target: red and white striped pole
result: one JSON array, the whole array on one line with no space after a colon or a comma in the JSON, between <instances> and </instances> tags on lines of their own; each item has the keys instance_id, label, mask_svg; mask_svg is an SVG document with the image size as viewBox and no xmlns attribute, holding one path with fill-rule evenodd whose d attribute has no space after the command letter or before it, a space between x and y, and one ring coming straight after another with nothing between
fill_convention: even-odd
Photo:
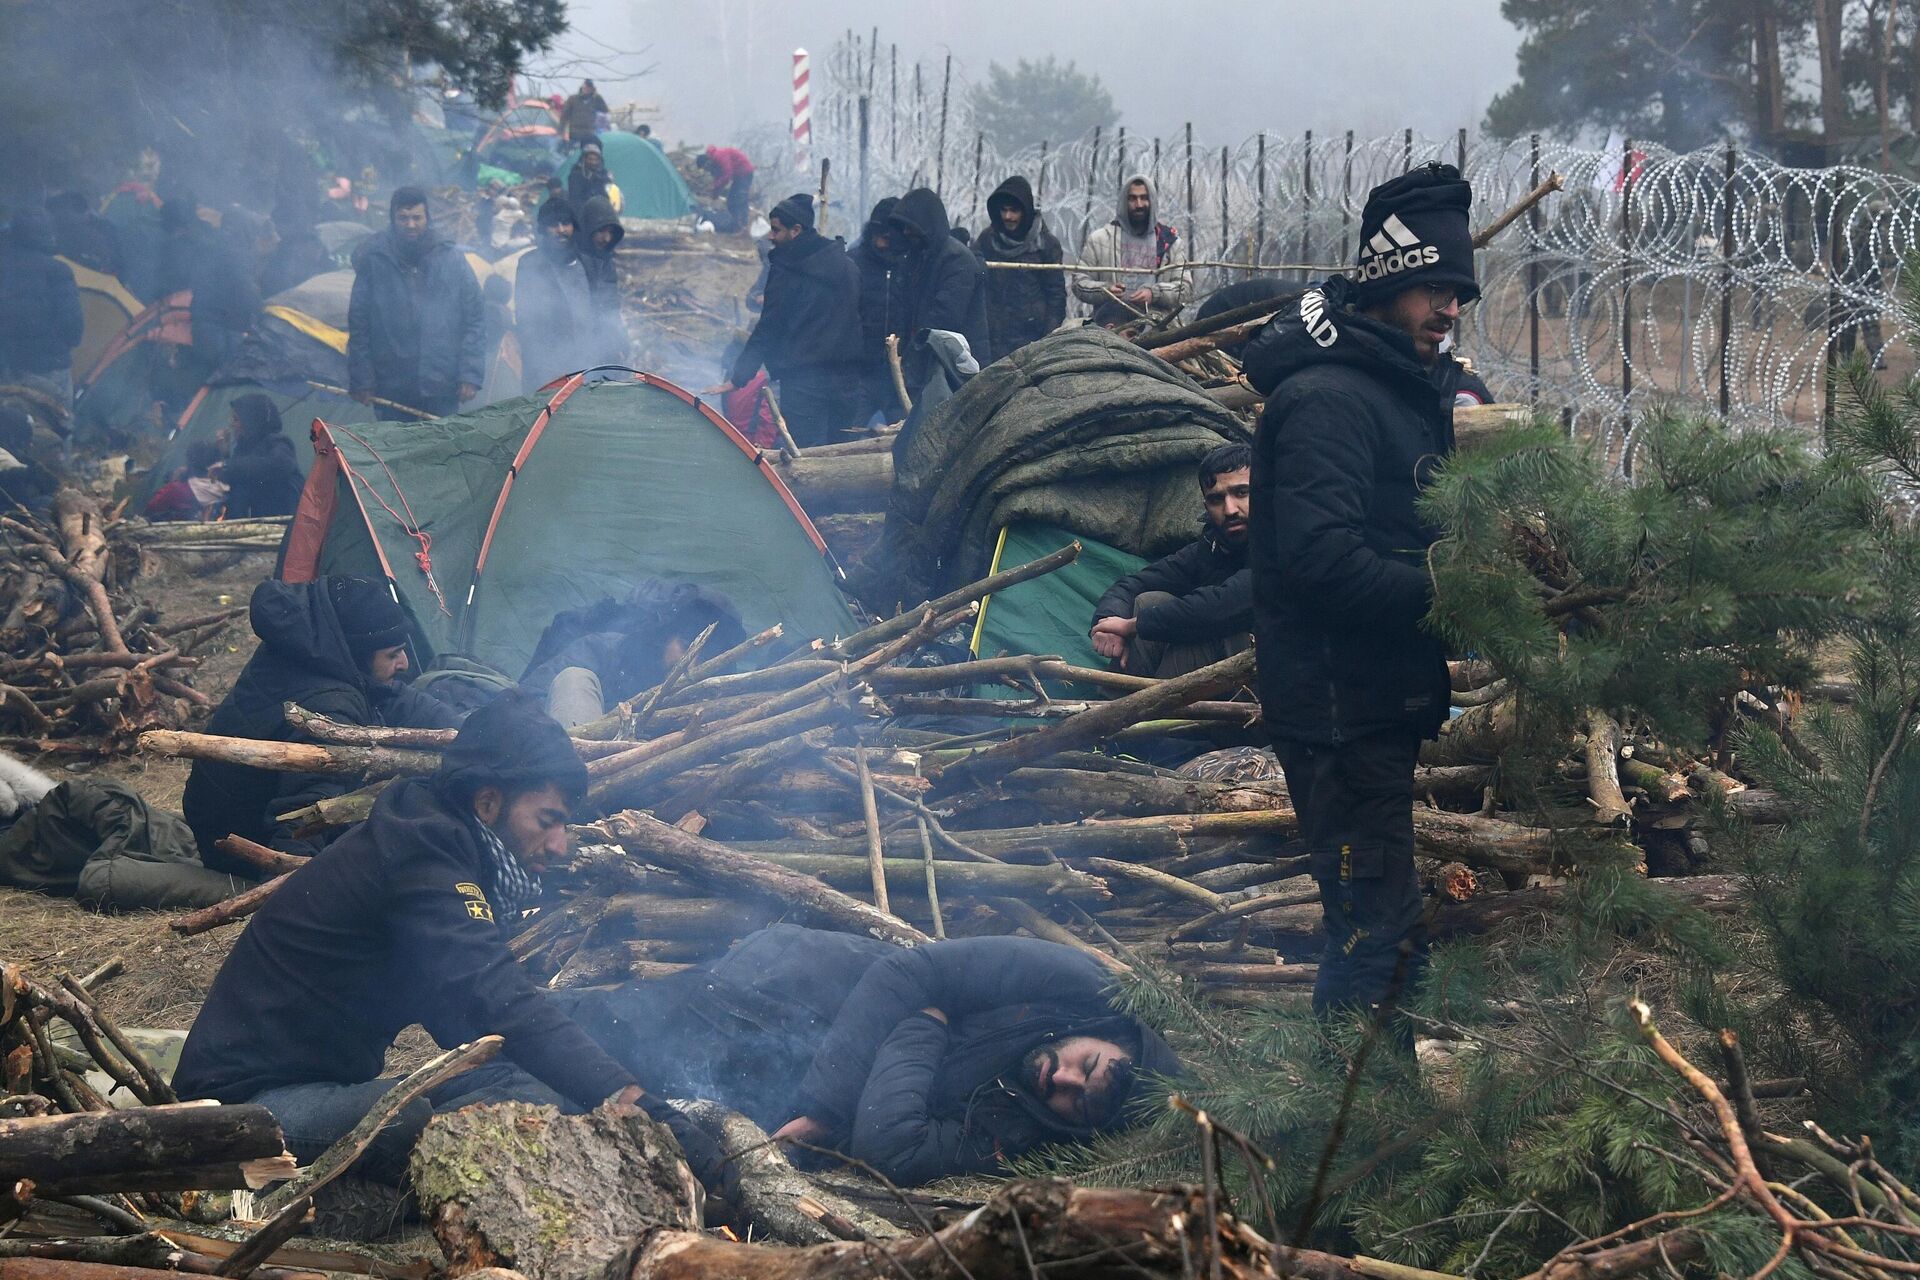
<instances>
[{"instance_id":1,"label":"red and white striped pole","mask_svg":"<svg viewBox=\"0 0 1920 1280\"><path fill-rule=\"evenodd\" d=\"M810 72L810 56L802 47L793 52L793 86L792 129L795 170L801 173L810 173L811 116L809 86Z\"/></svg>"}]
</instances>

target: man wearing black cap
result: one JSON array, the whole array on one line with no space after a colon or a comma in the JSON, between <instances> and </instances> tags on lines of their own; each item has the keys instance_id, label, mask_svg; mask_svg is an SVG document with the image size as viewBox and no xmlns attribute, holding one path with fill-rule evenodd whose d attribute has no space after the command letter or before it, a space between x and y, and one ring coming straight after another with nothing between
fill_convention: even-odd
<instances>
[{"instance_id":1,"label":"man wearing black cap","mask_svg":"<svg viewBox=\"0 0 1920 1280\"><path fill-rule=\"evenodd\" d=\"M458 725L456 714L439 700L398 681L409 670L407 618L387 584L364 578L329 577L306 583L264 582L253 592L249 620L261 643L207 726L211 734L284 742L304 740L285 720L284 705L289 702L347 724L447 728ZM209 867L253 877L258 870L219 851L217 841L230 834L286 848L292 843L278 821L279 815L349 789L350 780L341 776L281 773L223 761L196 760L184 792L183 811Z\"/></svg>"},{"instance_id":2,"label":"man wearing black cap","mask_svg":"<svg viewBox=\"0 0 1920 1280\"><path fill-rule=\"evenodd\" d=\"M637 1083L520 969L507 945L507 929L540 891L539 872L566 855L568 814L587 789L588 777L565 731L524 694L511 691L473 713L431 777L401 779L381 794L368 818L295 873L254 915L215 980L184 1046L173 1084L182 1097L264 1104L279 1120L292 1153L308 1163L354 1126L395 1081L381 1078L384 1056L400 1029L419 1022L443 1048L501 1034L506 1059L468 1072L409 1105L374 1141L355 1171L365 1179L397 1183L416 1138L434 1113L482 1103L518 1101L552 1104L577 1114L610 1100L636 1105L644 1097ZM656 1118L671 1119L669 1110L648 1104Z\"/></svg>"},{"instance_id":3,"label":"man wearing black cap","mask_svg":"<svg viewBox=\"0 0 1920 1280\"><path fill-rule=\"evenodd\" d=\"M408 408L436 416L450 414L476 397L485 377L485 304L473 270L457 247L436 235L424 190L402 186L390 198L390 228L365 240L354 254L355 277L349 304L347 356L351 397L363 404L374 404L381 417L412 420Z\"/></svg>"},{"instance_id":4,"label":"man wearing black cap","mask_svg":"<svg viewBox=\"0 0 1920 1280\"><path fill-rule=\"evenodd\" d=\"M1420 741L1435 735L1448 716L1450 687L1443 645L1422 625L1432 599L1425 554L1438 535L1416 511L1418 493L1436 463L1453 451L1452 408L1460 367L1440 350L1464 306L1478 297L1468 219L1472 190L1453 166L1429 164L1372 190L1364 208L1357 266L1304 293L1295 311L1277 316L1245 350L1246 377L1267 399L1253 453L1250 551L1261 701L1321 892L1329 940L1313 996L1317 1010L1366 1008L1396 1001L1425 965L1420 893L1413 863L1412 784Z\"/></svg>"},{"instance_id":5,"label":"man wearing black cap","mask_svg":"<svg viewBox=\"0 0 1920 1280\"><path fill-rule=\"evenodd\" d=\"M751 381L762 365L779 385L779 403L794 441L803 447L831 442L842 429L857 425L862 415L860 276L839 238L829 240L816 230L812 196L800 192L778 203L770 213L768 271L762 315L733 366L729 380L702 393L721 395Z\"/></svg>"}]
</instances>

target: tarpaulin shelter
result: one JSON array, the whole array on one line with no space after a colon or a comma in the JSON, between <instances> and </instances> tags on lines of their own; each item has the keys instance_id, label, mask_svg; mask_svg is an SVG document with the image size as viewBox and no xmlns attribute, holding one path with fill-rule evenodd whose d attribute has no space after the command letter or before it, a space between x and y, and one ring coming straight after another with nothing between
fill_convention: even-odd
<instances>
[{"instance_id":1,"label":"tarpaulin shelter","mask_svg":"<svg viewBox=\"0 0 1920 1280\"><path fill-rule=\"evenodd\" d=\"M824 542L784 484L736 430L683 389L651 375L626 373L597 383L577 374L535 393L426 423L320 424L314 431L315 462L283 550L279 576L293 582L335 572L385 577L412 614L423 661L445 653L466 653L517 677L555 613L625 595L646 578L695 583L726 595L750 632L781 622L789 639L832 638L855 629Z\"/></svg>"},{"instance_id":2,"label":"tarpaulin shelter","mask_svg":"<svg viewBox=\"0 0 1920 1280\"><path fill-rule=\"evenodd\" d=\"M72 368L83 376L94 368L109 347L143 309L143 305L115 276L88 268L63 256L59 260L69 267L75 280L84 319L84 329L81 341L72 353Z\"/></svg>"},{"instance_id":3,"label":"tarpaulin shelter","mask_svg":"<svg viewBox=\"0 0 1920 1280\"><path fill-rule=\"evenodd\" d=\"M679 172L661 149L635 134L622 131L608 131L598 135L602 147L604 163L622 196L619 212L622 219L667 220L684 217L693 210L691 195ZM559 176L564 181L580 159L577 151Z\"/></svg>"},{"instance_id":4,"label":"tarpaulin shelter","mask_svg":"<svg viewBox=\"0 0 1920 1280\"><path fill-rule=\"evenodd\" d=\"M1187 376L1150 353L1099 327L1088 327L1052 334L983 369L901 438L895 448L894 481L883 538L867 562L874 577L868 592L875 600L924 600L985 575L997 556L1007 568L1079 538L1086 549L1080 565L1026 583L1008 598L1022 602L1016 610L986 605L987 621L976 638L988 652L1061 653L1061 625L1046 619L1076 619L1079 637L1091 622L1091 601L1142 560L1169 554L1197 536L1202 507L1196 476L1199 460L1220 444L1251 441L1251 429ZM1001 547L1003 531L1013 551Z\"/></svg>"}]
</instances>

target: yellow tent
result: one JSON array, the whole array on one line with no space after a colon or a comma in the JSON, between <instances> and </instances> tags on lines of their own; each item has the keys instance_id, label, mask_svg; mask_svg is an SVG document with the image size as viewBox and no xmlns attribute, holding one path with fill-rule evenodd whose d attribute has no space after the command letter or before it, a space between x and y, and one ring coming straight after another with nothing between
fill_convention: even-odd
<instances>
[{"instance_id":1,"label":"yellow tent","mask_svg":"<svg viewBox=\"0 0 1920 1280\"><path fill-rule=\"evenodd\" d=\"M75 279L85 323L81 343L74 351L72 366L77 377L82 377L92 369L116 338L143 308L143 304L130 293L116 277L84 267L62 256L59 260L69 267Z\"/></svg>"}]
</instances>

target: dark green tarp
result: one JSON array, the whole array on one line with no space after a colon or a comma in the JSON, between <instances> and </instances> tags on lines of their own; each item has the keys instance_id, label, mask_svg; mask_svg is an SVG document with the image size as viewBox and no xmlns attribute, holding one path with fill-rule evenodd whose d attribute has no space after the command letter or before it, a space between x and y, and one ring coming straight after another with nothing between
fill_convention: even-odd
<instances>
[{"instance_id":1,"label":"dark green tarp","mask_svg":"<svg viewBox=\"0 0 1920 1280\"><path fill-rule=\"evenodd\" d=\"M1198 460L1221 443L1250 441L1251 429L1172 366L1103 329L1088 327L1049 335L981 371L896 445L894 485L883 539L868 562L874 577L864 587L873 599L924 599L985 575L1000 529L1025 523L1049 526L1135 556L1158 559L1192 539L1199 508L1195 477Z\"/></svg>"},{"instance_id":2,"label":"dark green tarp","mask_svg":"<svg viewBox=\"0 0 1920 1280\"><path fill-rule=\"evenodd\" d=\"M1089 636L1094 606L1114 581L1144 566L1146 560L1056 526L1022 522L1009 527L990 571L1009 569L1043 557L1078 539L1083 549L1073 564L991 595L985 601L974 650L982 658L1013 654L1055 655L1074 665L1103 669L1109 663L1094 652Z\"/></svg>"},{"instance_id":3,"label":"dark green tarp","mask_svg":"<svg viewBox=\"0 0 1920 1280\"><path fill-rule=\"evenodd\" d=\"M694 582L731 599L750 633L781 622L790 642L849 634L856 625L837 588L835 571L806 519L790 508L751 448L673 387L624 380L578 385L558 405L514 477L482 572L475 575L482 545L516 455L550 401L544 394L517 397L445 419L414 424L381 422L329 433L350 473L333 478L334 510L317 542L321 483L312 481L283 556L283 576L296 581L312 573L381 574L380 551L416 621L426 653L464 652L515 676L522 670L555 613L621 597L645 578Z\"/></svg>"}]
</instances>

